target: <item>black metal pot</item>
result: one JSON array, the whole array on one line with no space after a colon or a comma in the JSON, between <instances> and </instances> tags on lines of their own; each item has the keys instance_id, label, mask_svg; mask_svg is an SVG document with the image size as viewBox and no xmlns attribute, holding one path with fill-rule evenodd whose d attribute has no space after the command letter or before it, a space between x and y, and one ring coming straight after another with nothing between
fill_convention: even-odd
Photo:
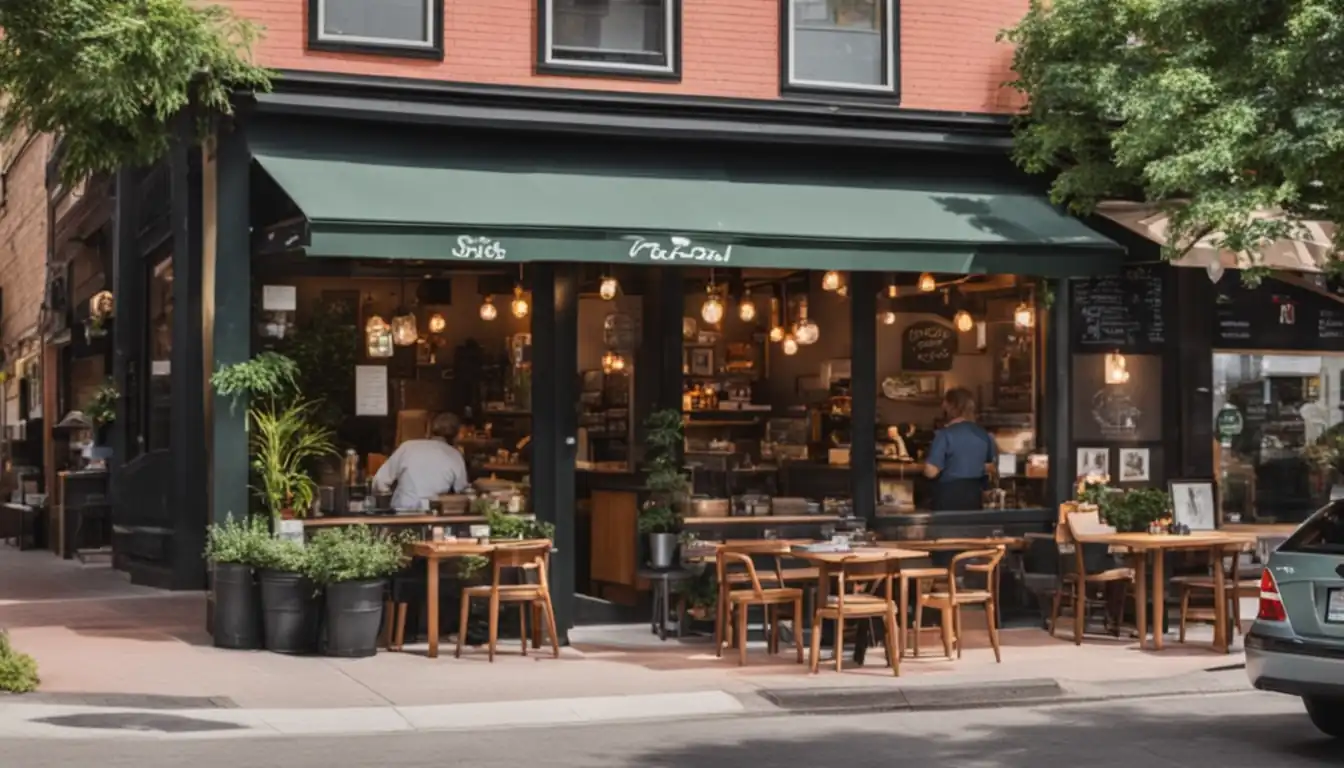
<instances>
[{"instance_id":1,"label":"black metal pot","mask_svg":"<svg viewBox=\"0 0 1344 768\"><path fill-rule=\"evenodd\" d=\"M259 574L264 630L265 649L278 653L293 654L313 653L317 647L320 613L317 589L313 582L301 574L264 569Z\"/></svg>"},{"instance_id":2,"label":"black metal pot","mask_svg":"<svg viewBox=\"0 0 1344 768\"><path fill-rule=\"evenodd\" d=\"M383 616L386 579L332 583L327 586L325 597L326 623L326 656L355 658L375 656Z\"/></svg>"},{"instance_id":3,"label":"black metal pot","mask_svg":"<svg viewBox=\"0 0 1344 768\"><path fill-rule=\"evenodd\" d=\"M213 628L213 642L216 647L229 649L256 650L262 648L261 617L261 597L252 566L234 563L216 563L213 569L213 595L214 605Z\"/></svg>"}]
</instances>

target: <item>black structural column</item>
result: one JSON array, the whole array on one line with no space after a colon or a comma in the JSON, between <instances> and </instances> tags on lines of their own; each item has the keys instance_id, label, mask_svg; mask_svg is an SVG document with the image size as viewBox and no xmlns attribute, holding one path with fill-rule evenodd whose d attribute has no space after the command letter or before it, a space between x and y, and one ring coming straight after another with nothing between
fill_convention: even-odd
<instances>
[{"instance_id":1,"label":"black structural column","mask_svg":"<svg viewBox=\"0 0 1344 768\"><path fill-rule=\"evenodd\" d=\"M200 177L199 154L192 146L189 132L195 129L190 114L183 113L177 120L178 136L169 154L170 184L170 228L172 244L173 298L171 369L171 421L170 432L173 460L173 473L170 500L174 517L171 564L173 589L199 589L205 586L205 569L202 557L208 500L206 478L207 455L205 438L201 274L202 238L200 212Z\"/></svg>"},{"instance_id":2,"label":"black structural column","mask_svg":"<svg viewBox=\"0 0 1344 768\"><path fill-rule=\"evenodd\" d=\"M206 331L212 343L213 370L249 359L251 331L251 268L249 226L249 154L241 131L234 125L224 125L219 134L212 163L213 171L204 174L208 190L213 179L214 212L205 211L204 216L214 216L215 232L213 253L207 252L205 268L212 276L214 304ZM210 520L219 523L231 516L242 518L248 514L248 456L245 397L236 402L215 401L211 396L212 449L209 466L211 493Z\"/></svg>"},{"instance_id":3,"label":"black structural column","mask_svg":"<svg viewBox=\"0 0 1344 768\"><path fill-rule=\"evenodd\" d=\"M147 335L145 331L146 316L144 270L137 247L137 228L138 176L135 170L124 168L116 173L116 197L114 205L114 237L111 275L113 295L125 310L115 320L112 374L118 393L117 412L110 436L113 455L110 477L113 502L113 524L120 523L123 518L118 500L121 494L117 484L120 475L119 468L126 460L137 437L127 426L132 423L131 412L140 410L140 385L137 379L143 373L133 370L140 360Z\"/></svg>"},{"instance_id":4,"label":"black structural column","mask_svg":"<svg viewBox=\"0 0 1344 768\"><path fill-rule=\"evenodd\" d=\"M1049 453L1049 486L1051 505L1056 506L1073 498L1075 473L1071 427L1072 423L1071 340L1070 319L1072 311L1070 286L1067 277L1048 282L1053 295L1046 335L1046 369L1050 375L1044 383L1046 390L1046 402L1054 404L1045 412L1046 438Z\"/></svg>"},{"instance_id":5,"label":"black structural column","mask_svg":"<svg viewBox=\"0 0 1344 768\"><path fill-rule=\"evenodd\" d=\"M682 389L682 350L681 331L685 310L684 274L680 268L658 265L640 269L643 309L640 344L635 360L636 418L641 420L654 411L665 409L680 409ZM643 423L635 425L639 434L643 433Z\"/></svg>"},{"instance_id":6,"label":"black structural column","mask_svg":"<svg viewBox=\"0 0 1344 768\"><path fill-rule=\"evenodd\" d=\"M532 325L533 354L532 385L533 400L532 503L538 518L554 524L557 553L552 560L550 583L559 631L564 637L573 623L576 585L575 474L577 424L577 377L578 278L576 265L540 263L532 267L534 310Z\"/></svg>"},{"instance_id":7,"label":"black structural column","mask_svg":"<svg viewBox=\"0 0 1344 768\"><path fill-rule=\"evenodd\" d=\"M854 272L849 275L849 291L851 311L851 422L850 472L854 515L862 519L872 520L876 514L876 442L877 406L876 321L877 292L880 284L876 273Z\"/></svg>"}]
</instances>

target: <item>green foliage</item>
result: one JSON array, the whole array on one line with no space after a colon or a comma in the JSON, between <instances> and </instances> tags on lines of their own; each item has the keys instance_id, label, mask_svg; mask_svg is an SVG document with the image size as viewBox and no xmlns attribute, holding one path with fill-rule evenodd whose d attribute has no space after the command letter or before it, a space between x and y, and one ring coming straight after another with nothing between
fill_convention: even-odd
<instances>
[{"instance_id":1,"label":"green foliage","mask_svg":"<svg viewBox=\"0 0 1344 768\"><path fill-rule=\"evenodd\" d=\"M712 608L716 605L718 597L718 585L713 568L706 568L694 578L680 582L676 588L677 593L685 599L688 609L707 609Z\"/></svg>"},{"instance_id":2,"label":"green foliage","mask_svg":"<svg viewBox=\"0 0 1344 768\"><path fill-rule=\"evenodd\" d=\"M1097 506L1100 519L1121 532L1145 532L1151 523L1169 518L1172 501L1169 493L1162 489L1148 488L1117 489L1100 482L1087 482L1078 495L1078 502Z\"/></svg>"},{"instance_id":3,"label":"green foliage","mask_svg":"<svg viewBox=\"0 0 1344 768\"><path fill-rule=\"evenodd\" d=\"M472 501L472 514L481 514L486 516L492 540L548 539L554 542L555 528L553 523L537 520L530 516L506 514L497 500L482 497ZM477 555L471 555L459 559L457 570L459 578L470 579L490 564L488 558Z\"/></svg>"},{"instance_id":4,"label":"green foliage","mask_svg":"<svg viewBox=\"0 0 1344 768\"><path fill-rule=\"evenodd\" d=\"M111 378L109 378L99 386L90 400L83 408L83 412L96 429L114 422L116 417L116 407L120 394Z\"/></svg>"},{"instance_id":5,"label":"green foliage","mask_svg":"<svg viewBox=\"0 0 1344 768\"><path fill-rule=\"evenodd\" d=\"M255 26L234 16L227 8L180 0L3 0L0 4L0 90L8 99L0 120L0 134L6 139L21 130L58 135L63 139L62 177L71 184L94 172L111 173L124 166L147 166L165 155L174 137L169 122L194 100L204 116L232 113L234 89L268 91L272 74L250 63L250 50L259 34ZM203 119L197 129L204 133L209 123Z\"/></svg>"},{"instance_id":6,"label":"green foliage","mask_svg":"<svg viewBox=\"0 0 1344 768\"><path fill-rule=\"evenodd\" d=\"M211 384L219 395L231 399L234 403L243 398L275 402L285 400L294 396L299 392L300 367L294 359L275 352L263 352L249 360L224 366L215 371L211 377Z\"/></svg>"},{"instance_id":7,"label":"green foliage","mask_svg":"<svg viewBox=\"0 0 1344 768\"><path fill-rule=\"evenodd\" d=\"M269 537L264 541L259 541L255 551L255 568L309 575L313 569L310 552L302 543L276 537Z\"/></svg>"},{"instance_id":8,"label":"green foliage","mask_svg":"<svg viewBox=\"0 0 1344 768\"><path fill-rule=\"evenodd\" d=\"M641 533L675 533L680 527L679 509L687 494L688 479L679 462L679 454L683 444L682 414L678 410L668 409L652 413L646 420L645 440L649 449L645 460L646 480L649 496L640 512L638 526Z\"/></svg>"},{"instance_id":9,"label":"green foliage","mask_svg":"<svg viewBox=\"0 0 1344 768\"><path fill-rule=\"evenodd\" d=\"M261 553L273 538L268 522L263 518L255 517L239 520L230 517L222 524L210 525L207 532L207 542L204 554L205 558L214 563L238 564L256 566L261 559Z\"/></svg>"},{"instance_id":10,"label":"green foliage","mask_svg":"<svg viewBox=\"0 0 1344 768\"><path fill-rule=\"evenodd\" d=\"M253 425L250 436L251 464L257 482L253 489L272 516L278 516L286 509L301 517L310 509L317 493L317 484L307 469L311 460L337 455L331 430L313 423L312 416L316 406L314 402L297 400L284 408L271 404L250 409Z\"/></svg>"},{"instance_id":11,"label":"green foliage","mask_svg":"<svg viewBox=\"0 0 1344 768\"><path fill-rule=\"evenodd\" d=\"M1344 0L1032 0L1026 17L1001 36L1015 44L1013 86L1029 98L1029 107L1016 126L1015 160L1030 173L1055 173L1051 197L1084 215L1105 199L1143 200L1160 204L1170 216L1170 238L1163 255L1174 258L1208 235L1212 245L1252 257L1263 242L1301 234L1300 220L1344 221L1344 71L1336 61L1344 45ZM1267 270L1256 266L1242 275L1254 284ZM1266 210L1285 212L1279 219L1255 218L1253 213Z\"/></svg>"},{"instance_id":12,"label":"green foliage","mask_svg":"<svg viewBox=\"0 0 1344 768\"><path fill-rule=\"evenodd\" d=\"M1333 469L1338 473L1344 473L1344 424L1337 424L1325 430L1316 441L1303 449L1303 455L1309 461L1322 469Z\"/></svg>"},{"instance_id":13,"label":"green foliage","mask_svg":"<svg viewBox=\"0 0 1344 768\"><path fill-rule=\"evenodd\" d=\"M324 529L316 534L307 546L310 576L319 584L330 584L348 581L360 581L385 578L399 571L407 562L404 545L414 538L410 532L393 533L376 531L368 526L358 525Z\"/></svg>"},{"instance_id":14,"label":"green foliage","mask_svg":"<svg viewBox=\"0 0 1344 768\"><path fill-rule=\"evenodd\" d=\"M336 428L348 413L353 413L354 389L353 372L357 363L358 345L362 335L351 318L358 309L336 304L319 302L308 317L283 343L284 352L297 368L290 376L290 383L307 398L320 401L315 417L316 422Z\"/></svg>"},{"instance_id":15,"label":"green foliage","mask_svg":"<svg viewBox=\"0 0 1344 768\"><path fill-rule=\"evenodd\" d=\"M0 631L0 690L12 693L28 693L36 690L40 682L37 664L33 658L14 649L6 632Z\"/></svg>"}]
</instances>

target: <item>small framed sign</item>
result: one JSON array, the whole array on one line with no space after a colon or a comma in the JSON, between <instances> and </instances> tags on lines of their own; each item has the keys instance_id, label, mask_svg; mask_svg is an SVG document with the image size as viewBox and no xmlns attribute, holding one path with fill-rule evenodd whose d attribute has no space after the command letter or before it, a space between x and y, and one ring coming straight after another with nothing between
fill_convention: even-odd
<instances>
[{"instance_id":1,"label":"small framed sign","mask_svg":"<svg viewBox=\"0 0 1344 768\"><path fill-rule=\"evenodd\" d=\"M1172 502L1173 522L1186 526L1192 531L1213 530L1217 527L1217 501L1213 480L1173 480L1168 484Z\"/></svg>"}]
</instances>

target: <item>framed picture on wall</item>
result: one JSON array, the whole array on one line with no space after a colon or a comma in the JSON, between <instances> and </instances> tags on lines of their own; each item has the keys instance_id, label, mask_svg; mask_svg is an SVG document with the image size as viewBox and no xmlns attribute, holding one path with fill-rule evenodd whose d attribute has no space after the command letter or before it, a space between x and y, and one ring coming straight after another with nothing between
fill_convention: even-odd
<instances>
[{"instance_id":1,"label":"framed picture on wall","mask_svg":"<svg viewBox=\"0 0 1344 768\"><path fill-rule=\"evenodd\" d=\"M1077 476L1082 477L1098 477L1110 475L1109 466L1110 449L1103 447L1079 447L1077 451Z\"/></svg>"},{"instance_id":2,"label":"framed picture on wall","mask_svg":"<svg viewBox=\"0 0 1344 768\"><path fill-rule=\"evenodd\" d=\"M689 361L688 366L690 375L705 377L714 376L714 349L709 347L697 347L689 349Z\"/></svg>"},{"instance_id":3,"label":"framed picture on wall","mask_svg":"<svg viewBox=\"0 0 1344 768\"><path fill-rule=\"evenodd\" d=\"M1150 450L1146 448L1120 448L1119 453L1118 471L1119 475L1119 482L1125 483L1136 482L1147 482L1151 480Z\"/></svg>"},{"instance_id":4,"label":"framed picture on wall","mask_svg":"<svg viewBox=\"0 0 1344 768\"><path fill-rule=\"evenodd\" d=\"M1188 526L1191 531L1214 530L1217 526L1217 509L1214 483L1210 480L1174 480L1169 483L1169 490L1172 500L1173 521L1177 524Z\"/></svg>"}]
</instances>

